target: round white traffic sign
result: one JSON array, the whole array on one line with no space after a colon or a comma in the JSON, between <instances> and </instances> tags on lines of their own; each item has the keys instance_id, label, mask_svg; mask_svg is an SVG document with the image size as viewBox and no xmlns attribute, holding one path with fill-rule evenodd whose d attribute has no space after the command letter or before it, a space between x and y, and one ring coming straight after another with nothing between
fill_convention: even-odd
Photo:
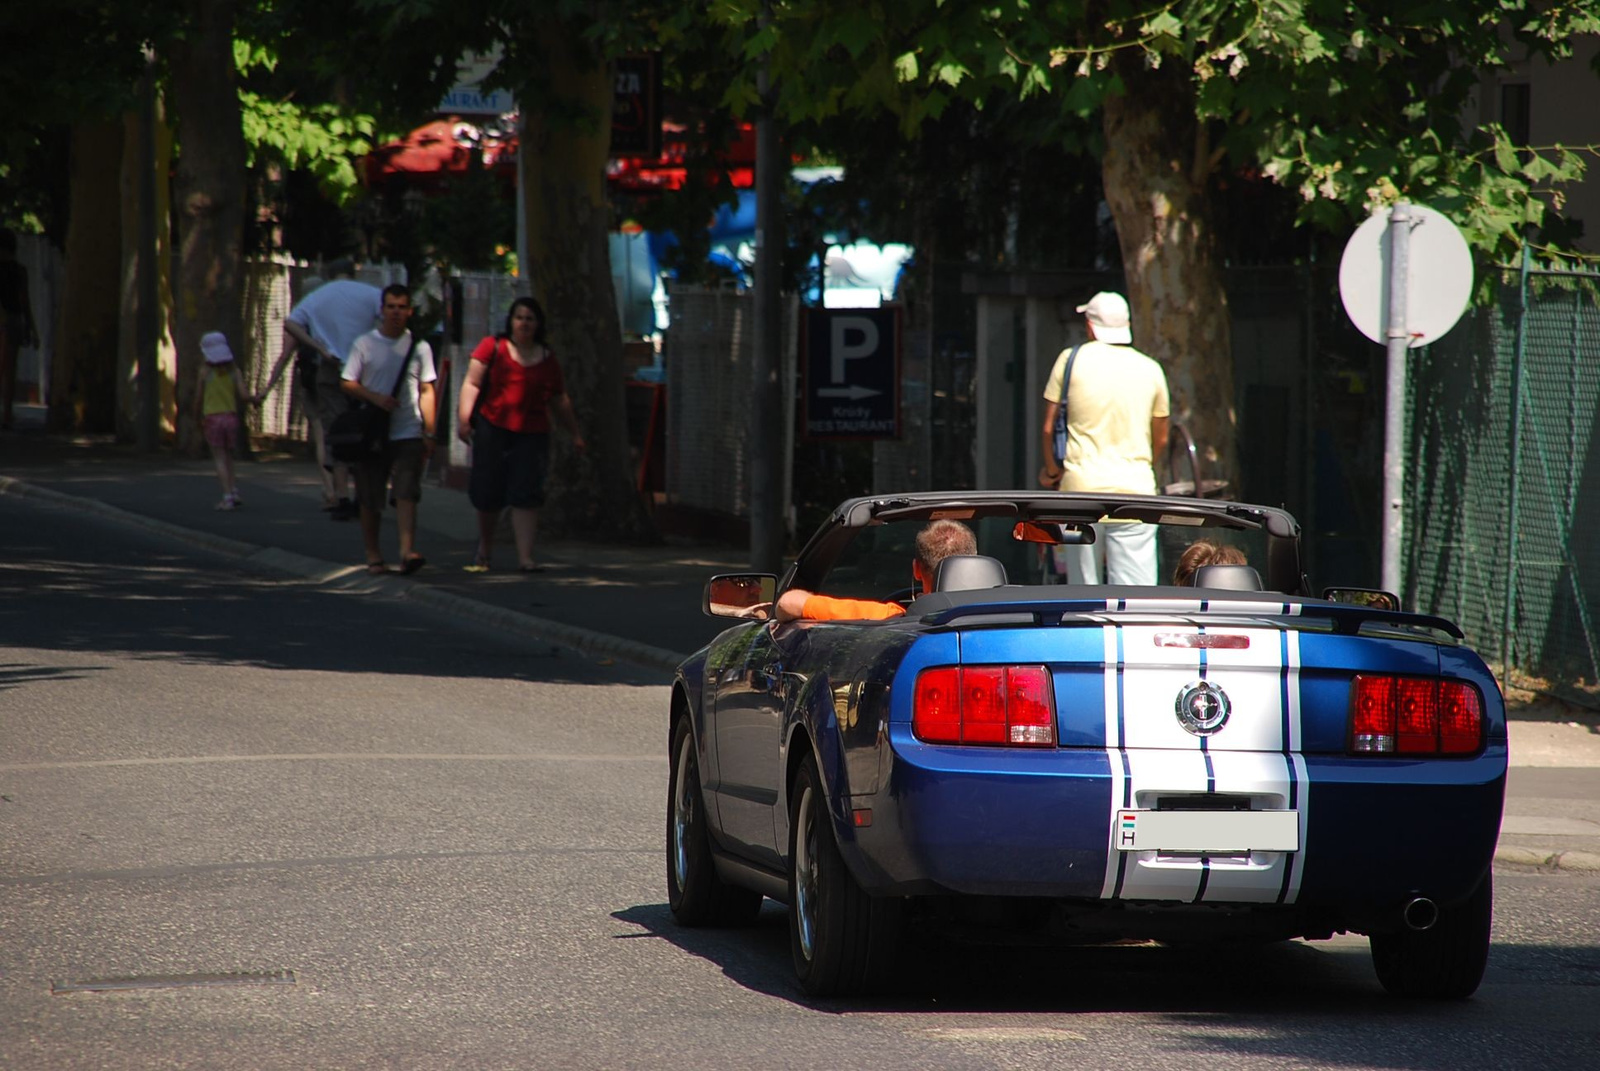
<instances>
[{"instance_id":1,"label":"round white traffic sign","mask_svg":"<svg viewBox=\"0 0 1600 1071\"><path fill-rule=\"evenodd\" d=\"M1444 215L1423 205L1413 204L1407 205L1414 221L1409 234L1406 311L1406 327L1412 349L1436 341L1453 327L1470 301L1473 282L1473 266L1467 243L1455 225ZM1385 345L1389 310L1387 270L1389 250L1390 208L1383 208L1366 220L1349 239L1342 257L1339 276L1341 294L1347 314L1358 329L1372 341Z\"/></svg>"}]
</instances>

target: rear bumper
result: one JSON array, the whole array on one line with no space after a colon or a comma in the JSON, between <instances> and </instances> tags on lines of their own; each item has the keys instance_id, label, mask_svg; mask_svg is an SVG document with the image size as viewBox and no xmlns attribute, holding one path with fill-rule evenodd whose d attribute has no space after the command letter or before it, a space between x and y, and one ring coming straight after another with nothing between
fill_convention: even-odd
<instances>
[{"instance_id":1,"label":"rear bumper","mask_svg":"<svg viewBox=\"0 0 1600 1071\"><path fill-rule=\"evenodd\" d=\"M1466 897L1489 868L1498 834L1507 765L1503 740L1474 758L1425 761L1312 754L1297 761L1273 752L1251 761L1217 755L1213 770L1282 770L1288 788L1275 793L1269 775L1219 776L1214 791L1248 793L1268 806L1287 807L1303 815L1300 851L1218 859L1115 851L1111 846L1113 807L1147 805L1150 779L1139 790L1145 801L1127 802L1128 781L1115 776L1116 753L1086 748L1032 751L927 746L910 739L894 739L890 765L878 794L851 798L852 807L872 807L872 825L844 831L842 850L861 884L882 895L961 894L1209 904L1301 905L1356 918L1393 911L1416 894L1447 904ZM1195 783L1178 776L1172 791L1195 791ZM1197 761L1191 752L1174 760L1174 770ZM1159 757L1145 754L1138 762L1160 769Z\"/></svg>"}]
</instances>

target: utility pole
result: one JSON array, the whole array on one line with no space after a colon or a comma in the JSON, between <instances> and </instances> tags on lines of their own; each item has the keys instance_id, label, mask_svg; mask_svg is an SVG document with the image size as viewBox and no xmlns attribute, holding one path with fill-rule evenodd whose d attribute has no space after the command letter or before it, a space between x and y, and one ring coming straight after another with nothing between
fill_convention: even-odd
<instances>
[{"instance_id":1,"label":"utility pole","mask_svg":"<svg viewBox=\"0 0 1600 1071\"><path fill-rule=\"evenodd\" d=\"M756 80L762 108L756 123L756 206L752 360L752 401L748 414L748 455L750 466L750 560L753 571L780 572L785 539L783 485L780 469L784 453L778 438L784 424L779 380L781 339L780 280L784 245L780 193L785 171L773 111L769 57L763 56ZM764 0L758 25L764 29L771 20L771 0Z\"/></svg>"}]
</instances>

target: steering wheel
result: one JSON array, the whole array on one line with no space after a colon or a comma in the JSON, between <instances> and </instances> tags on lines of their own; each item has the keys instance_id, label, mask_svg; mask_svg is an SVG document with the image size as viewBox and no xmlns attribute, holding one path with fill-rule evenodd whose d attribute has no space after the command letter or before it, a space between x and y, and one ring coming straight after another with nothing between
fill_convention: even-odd
<instances>
[{"instance_id":1,"label":"steering wheel","mask_svg":"<svg viewBox=\"0 0 1600 1071\"><path fill-rule=\"evenodd\" d=\"M898 590L889 595L886 601L903 603L907 603L913 599L917 594L917 590L916 586L910 586Z\"/></svg>"}]
</instances>

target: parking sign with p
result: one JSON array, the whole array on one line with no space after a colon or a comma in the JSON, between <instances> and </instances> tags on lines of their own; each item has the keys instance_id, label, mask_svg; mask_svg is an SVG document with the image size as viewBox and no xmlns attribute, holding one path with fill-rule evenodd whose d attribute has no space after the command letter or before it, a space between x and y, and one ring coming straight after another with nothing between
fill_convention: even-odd
<instances>
[{"instance_id":1,"label":"parking sign with p","mask_svg":"<svg viewBox=\"0 0 1600 1071\"><path fill-rule=\"evenodd\" d=\"M811 438L897 438L899 434L900 308L895 306L872 309L807 309L804 322L804 434Z\"/></svg>"}]
</instances>

